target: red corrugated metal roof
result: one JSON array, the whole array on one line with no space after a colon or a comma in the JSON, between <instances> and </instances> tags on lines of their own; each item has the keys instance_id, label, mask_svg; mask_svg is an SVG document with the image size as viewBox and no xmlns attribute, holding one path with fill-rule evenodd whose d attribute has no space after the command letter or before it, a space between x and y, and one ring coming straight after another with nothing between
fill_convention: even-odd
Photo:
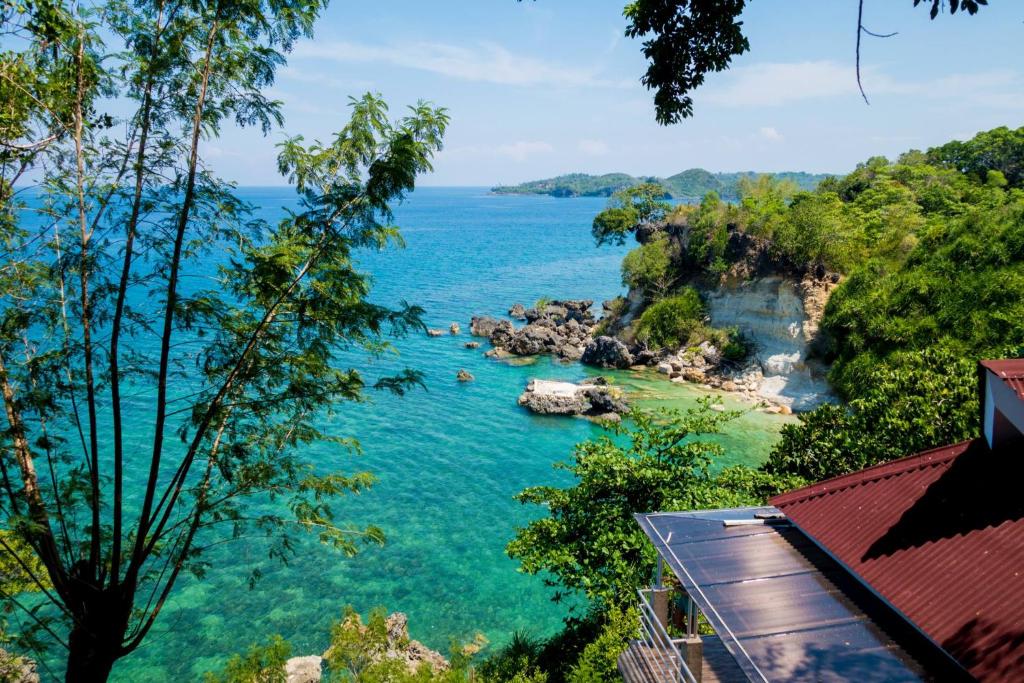
<instances>
[{"instance_id":1,"label":"red corrugated metal roof","mask_svg":"<svg viewBox=\"0 0 1024 683\"><path fill-rule=\"evenodd\" d=\"M1024 680L1024 455L1018 448L992 452L982 438L890 462L784 494L771 500L789 519L951 655L974 676L982 680Z\"/></svg>"},{"instance_id":2,"label":"red corrugated metal roof","mask_svg":"<svg viewBox=\"0 0 1024 683\"><path fill-rule=\"evenodd\" d=\"M1014 390L1019 397L1024 401L1024 359L1005 359L1003 360L986 360L980 361L980 365L990 371L1005 382L1010 388Z\"/></svg>"}]
</instances>

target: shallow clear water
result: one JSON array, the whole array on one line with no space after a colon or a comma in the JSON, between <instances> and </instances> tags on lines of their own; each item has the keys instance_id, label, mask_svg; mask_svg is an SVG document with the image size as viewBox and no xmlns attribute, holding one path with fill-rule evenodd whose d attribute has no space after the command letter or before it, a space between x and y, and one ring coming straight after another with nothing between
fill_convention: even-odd
<instances>
[{"instance_id":1,"label":"shallow clear water","mask_svg":"<svg viewBox=\"0 0 1024 683\"><path fill-rule=\"evenodd\" d=\"M417 191L395 213L408 247L365 256L364 266L375 275L374 300L395 305L401 298L425 307L428 325L446 329L452 320L462 324L463 335L432 338L418 334L396 343L401 356L380 364L382 369L408 366L425 372L427 389L400 398L375 394L369 404L342 406L330 426L335 434L358 437L366 452L356 459L329 446L314 447L308 455L323 466L376 472L380 482L368 493L344 501L339 510L343 519L381 526L389 543L348 560L310 541L287 567L269 561L259 539L218 546L209 556L215 567L204 581L183 578L143 647L116 667L116 681L190 680L221 664L226 656L277 632L293 642L295 655L322 652L331 622L348 603L362 612L379 605L409 614L411 636L444 651L452 638L467 638L479 631L498 644L519 628L540 635L556 631L567 607L553 604L541 578L522 575L503 552L516 527L539 513L513 502L512 495L530 485L568 482L551 464L568 456L573 444L601 432L585 420L533 416L516 405L516 399L531 376L575 380L595 371L542 358L528 366L489 360L478 350L465 350L471 314L502 315L514 301L529 305L540 297L606 299L620 293L619 263L627 248L594 248L589 232L590 220L605 205L602 198L496 197L479 188L434 188ZM751 412L735 422L721 440L728 450L724 464L761 462L786 419ZM667 383L655 375L618 372L615 380L634 391L644 405L692 406L700 391ZM290 190L248 188L241 193L271 217L293 199ZM258 564L264 576L253 591L247 587L248 572ZM462 367L476 376L472 383L458 383L454 375Z\"/></svg>"}]
</instances>

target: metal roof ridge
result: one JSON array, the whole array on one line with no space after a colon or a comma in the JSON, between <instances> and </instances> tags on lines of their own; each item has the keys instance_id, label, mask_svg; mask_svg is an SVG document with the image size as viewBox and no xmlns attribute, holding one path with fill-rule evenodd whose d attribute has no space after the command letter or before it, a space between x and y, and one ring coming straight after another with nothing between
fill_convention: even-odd
<instances>
[{"instance_id":1,"label":"metal roof ridge","mask_svg":"<svg viewBox=\"0 0 1024 683\"><path fill-rule=\"evenodd\" d=\"M823 480L770 498L768 502L777 507L805 501L912 471L940 465L951 461L962 453L961 447L967 448L971 444L977 441L985 441L980 437L937 447L901 458L877 464L857 471ZM942 457L934 458L938 453Z\"/></svg>"}]
</instances>

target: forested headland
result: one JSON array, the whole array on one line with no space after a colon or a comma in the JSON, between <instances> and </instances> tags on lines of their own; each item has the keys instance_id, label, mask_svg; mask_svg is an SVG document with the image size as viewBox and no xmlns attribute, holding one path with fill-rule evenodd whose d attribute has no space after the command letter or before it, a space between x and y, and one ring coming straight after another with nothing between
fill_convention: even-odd
<instances>
[{"instance_id":1,"label":"forested headland","mask_svg":"<svg viewBox=\"0 0 1024 683\"><path fill-rule=\"evenodd\" d=\"M739 172L715 173L699 168L691 168L666 178L650 177L636 177L623 173L612 173L600 175L577 173L563 175L548 179L525 182L517 185L495 186L491 191L497 194L538 194L559 197L598 196L610 196L619 191L645 184L658 187L663 198L684 201L698 200L709 192L715 192L722 198L728 200L738 199L741 183L758 176L756 172ZM802 172L781 172L773 175L776 179L790 181L802 190L813 190L827 175Z\"/></svg>"}]
</instances>

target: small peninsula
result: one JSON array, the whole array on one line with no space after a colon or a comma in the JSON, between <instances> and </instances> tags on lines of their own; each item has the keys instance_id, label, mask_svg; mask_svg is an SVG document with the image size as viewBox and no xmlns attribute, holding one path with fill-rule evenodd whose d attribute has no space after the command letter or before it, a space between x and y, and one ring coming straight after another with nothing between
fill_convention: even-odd
<instances>
[{"instance_id":1,"label":"small peninsula","mask_svg":"<svg viewBox=\"0 0 1024 683\"><path fill-rule=\"evenodd\" d=\"M715 192L725 201L736 201L739 197L739 184L742 179L752 179L761 174L752 171L715 173L699 168L692 168L665 178L654 177L636 177L623 173L613 173L598 175L575 173L513 185L492 187L494 194L537 194L557 197L610 196L618 191L646 183L654 184L664 189L664 199L699 200L709 192ZM801 172L783 172L772 174L778 181L791 181L801 190L811 191L830 174L814 174Z\"/></svg>"}]
</instances>

